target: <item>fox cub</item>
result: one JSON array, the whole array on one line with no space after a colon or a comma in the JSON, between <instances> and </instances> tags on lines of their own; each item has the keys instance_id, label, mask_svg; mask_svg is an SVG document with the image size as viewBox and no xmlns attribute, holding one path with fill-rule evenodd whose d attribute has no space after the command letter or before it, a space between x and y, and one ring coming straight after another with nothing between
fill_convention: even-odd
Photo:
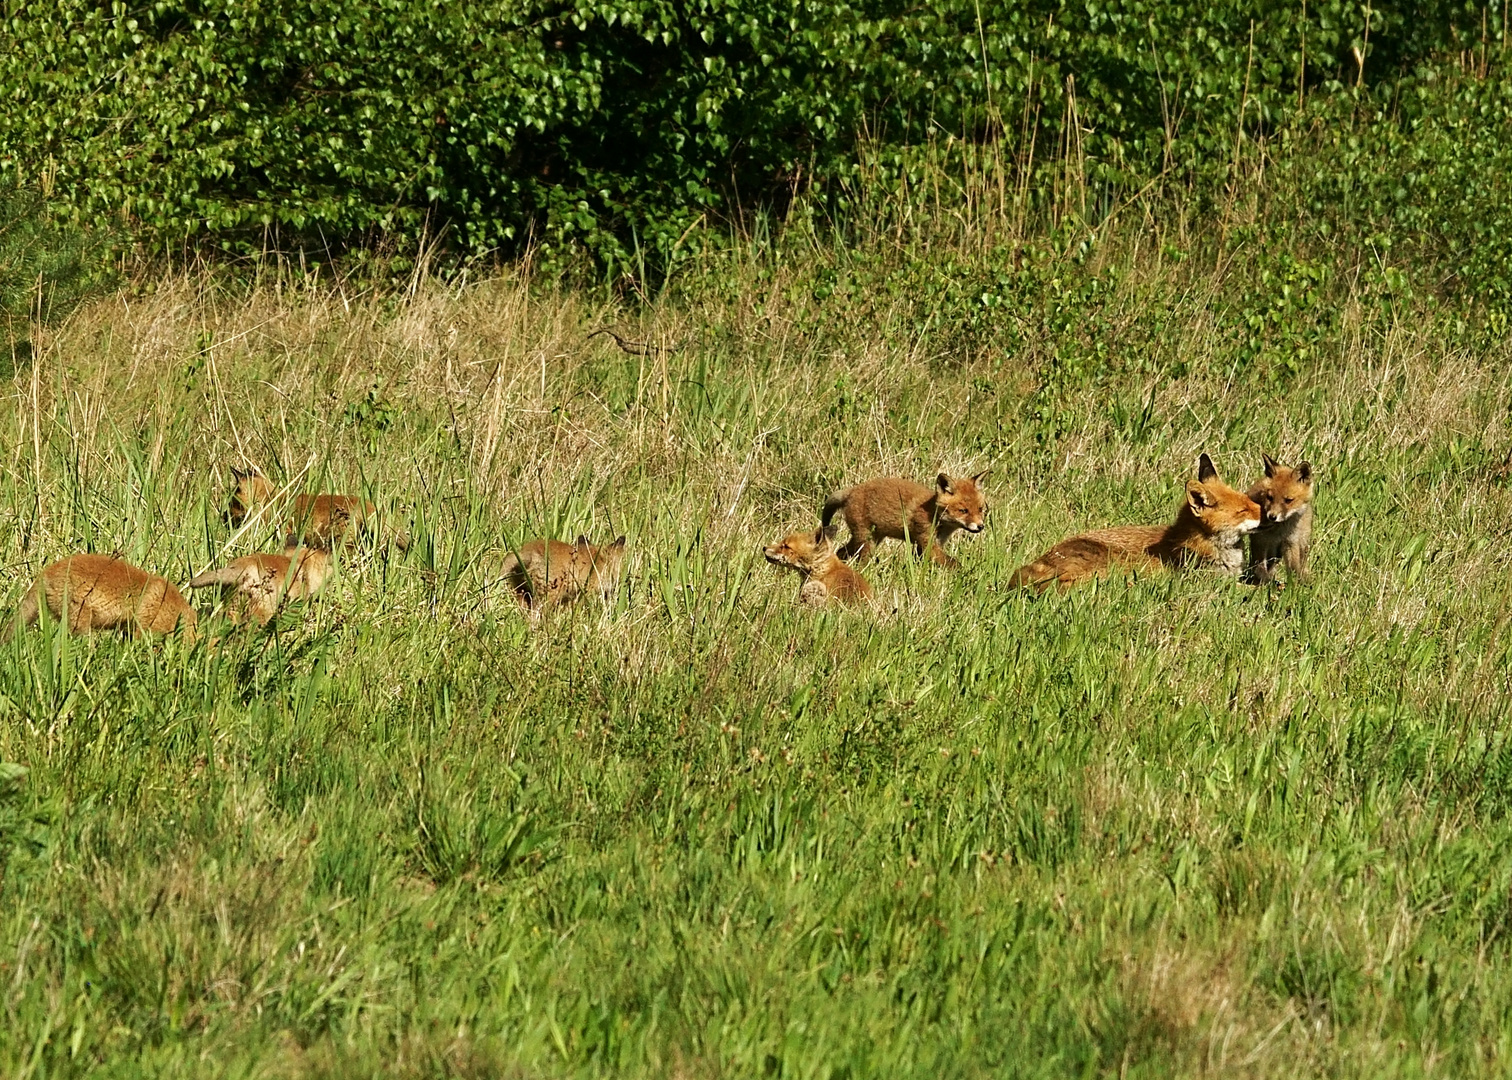
<instances>
[{"instance_id":1,"label":"fox cub","mask_svg":"<svg viewBox=\"0 0 1512 1080\"><path fill-rule=\"evenodd\" d=\"M607 599L617 588L625 554L626 538L622 535L611 543L604 545L593 545L586 536L580 536L571 544L555 540L533 540L506 556L502 566L502 574L521 606L529 610L569 603L584 593L595 591Z\"/></svg>"},{"instance_id":2,"label":"fox cub","mask_svg":"<svg viewBox=\"0 0 1512 1080\"><path fill-rule=\"evenodd\" d=\"M1245 580L1259 584L1274 582L1279 565L1284 562L1292 579L1303 582L1308 579L1307 561L1311 545L1313 480L1310 462L1304 461L1294 468L1283 466L1267 454L1262 454L1265 477L1250 489L1248 495L1261 507L1262 521L1250 540L1250 560Z\"/></svg>"},{"instance_id":3,"label":"fox cub","mask_svg":"<svg viewBox=\"0 0 1512 1080\"><path fill-rule=\"evenodd\" d=\"M975 534L983 531L986 505L979 483L987 471L968 478L952 478L941 472L934 489L902 478L880 478L834 493L824 504L821 522L826 529L837 512L841 512L850 530L849 540L838 552L840 558L861 565L869 558L876 543L887 538L912 540L918 555L926 555L939 565L953 567L959 564L943 550L946 542L957 530Z\"/></svg>"},{"instance_id":4,"label":"fox cub","mask_svg":"<svg viewBox=\"0 0 1512 1080\"><path fill-rule=\"evenodd\" d=\"M1127 526L1082 533L1059 543L1037 559L1014 572L1010 585L1033 587L1041 591L1053 584L1072 585L1115 567L1144 571L1167 567L1208 566L1236 576L1243 566L1242 536L1258 527L1261 510L1254 500L1223 483L1207 453L1200 456L1197 480L1187 480L1185 497L1174 523L1167 526Z\"/></svg>"},{"instance_id":5,"label":"fox cub","mask_svg":"<svg viewBox=\"0 0 1512 1080\"><path fill-rule=\"evenodd\" d=\"M79 634L98 630L123 629L131 633L146 632L166 634L181 628L186 638L193 638L197 616L173 584L115 557L92 554L79 554L63 559L45 568L22 599L14 630L37 623L43 604L54 618L66 622L69 632Z\"/></svg>"},{"instance_id":6,"label":"fox cub","mask_svg":"<svg viewBox=\"0 0 1512 1080\"><path fill-rule=\"evenodd\" d=\"M833 547L832 530L822 527L815 532L799 531L763 548L766 559L775 565L797 571L803 580L799 594L800 603L819 605L833 598L845 603L857 603L869 598L872 590L862 576L842 561Z\"/></svg>"},{"instance_id":7,"label":"fox cub","mask_svg":"<svg viewBox=\"0 0 1512 1080\"><path fill-rule=\"evenodd\" d=\"M321 590L330 574L331 560L330 553L322 549L290 547L282 554L256 554L234 559L224 567L202 573L188 582L192 589L220 585L222 596L230 605L229 614L233 622L241 623L250 618L261 626L272 620L286 599L294 600L311 598Z\"/></svg>"},{"instance_id":8,"label":"fox cub","mask_svg":"<svg viewBox=\"0 0 1512 1080\"><path fill-rule=\"evenodd\" d=\"M300 494L293 499L291 518L286 523L292 539L312 547L329 548L335 544L351 539L358 533L369 533L376 523L377 511L373 504L353 496L336 494ZM246 469L232 468L235 486L225 513L226 520L231 527L238 528L250 517L264 513L276 490L272 482L255 466ZM408 537L399 531L394 537L395 545L402 549L408 546Z\"/></svg>"}]
</instances>

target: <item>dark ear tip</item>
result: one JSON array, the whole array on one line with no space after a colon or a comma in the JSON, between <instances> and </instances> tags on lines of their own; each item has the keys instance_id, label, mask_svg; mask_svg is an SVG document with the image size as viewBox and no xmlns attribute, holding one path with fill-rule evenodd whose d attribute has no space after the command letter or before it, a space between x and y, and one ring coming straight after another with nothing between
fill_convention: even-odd
<instances>
[{"instance_id":1,"label":"dark ear tip","mask_svg":"<svg viewBox=\"0 0 1512 1080\"><path fill-rule=\"evenodd\" d=\"M625 534L622 534L613 542L613 546L624 547L627 539Z\"/></svg>"}]
</instances>

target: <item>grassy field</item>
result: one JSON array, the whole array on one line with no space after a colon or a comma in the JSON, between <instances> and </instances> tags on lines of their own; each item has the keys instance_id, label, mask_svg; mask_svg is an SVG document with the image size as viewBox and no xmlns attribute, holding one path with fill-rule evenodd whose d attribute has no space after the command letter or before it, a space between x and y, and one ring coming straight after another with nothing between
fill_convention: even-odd
<instances>
[{"instance_id":1,"label":"grassy field","mask_svg":"<svg viewBox=\"0 0 1512 1080\"><path fill-rule=\"evenodd\" d=\"M986 347L946 322L919 321L920 296L849 288L845 264L818 253L734 259L727 285L626 303L502 274L374 291L272 274L248 286L203 273L144 281L76 312L6 385L0 527L9 611L40 567L73 550L114 551L181 584L218 559L271 545L220 523L231 464L255 463L295 489L365 491L405 525L413 545L351 552L327 594L268 633L230 632L215 646L27 633L0 648L0 760L22 764L0 786L0 1069L5 1076L649 1076L1503 1076L1512 1064L1512 747L1507 734L1512 349L1467 345L1433 304L1373 315L1340 282L1335 327L1296 373L1240 372L1202 274L1152 246L1112 256L1125 270L1093 306L1106 338L1075 321ZM1034 597L1005 588L1014 567L1080 527L1169 520L1202 449L1237 486L1258 478L1261 451L1313 462L1319 479L1313 585L1266 591L1195 572ZM958 572L917 565L893 543L868 569L876 607L854 612L797 608L797 579L764 565L758 545L813 521L828 491L868 476L990 469L988 531L953 540ZM490 581L510 544L583 533L630 536L628 575L612 606L587 603L531 628ZM1107 345L1122 361L1083 378L1066 359ZM607 324L654 347L637 356L590 332Z\"/></svg>"}]
</instances>

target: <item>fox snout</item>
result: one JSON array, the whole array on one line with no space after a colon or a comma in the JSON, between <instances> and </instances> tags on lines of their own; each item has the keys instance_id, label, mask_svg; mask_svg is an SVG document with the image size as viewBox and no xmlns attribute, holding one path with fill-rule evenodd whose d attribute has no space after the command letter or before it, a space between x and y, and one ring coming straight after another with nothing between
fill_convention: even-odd
<instances>
[{"instance_id":1,"label":"fox snout","mask_svg":"<svg viewBox=\"0 0 1512 1080\"><path fill-rule=\"evenodd\" d=\"M985 523L981 521L976 521L965 524L966 531L975 534L981 533L985 527Z\"/></svg>"}]
</instances>

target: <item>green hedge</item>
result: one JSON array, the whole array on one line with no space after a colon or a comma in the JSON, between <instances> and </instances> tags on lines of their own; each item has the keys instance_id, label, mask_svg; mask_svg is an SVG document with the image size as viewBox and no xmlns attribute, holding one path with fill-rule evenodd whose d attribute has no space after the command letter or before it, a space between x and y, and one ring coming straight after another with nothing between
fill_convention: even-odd
<instances>
[{"instance_id":1,"label":"green hedge","mask_svg":"<svg viewBox=\"0 0 1512 1080\"><path fill-rule=\"evenodd\" d=\"M409 239L443 224L464 248L517 247L527 241L584 246L613 261L640 251L663 260L691 242L693 225L780 204L796 189L837 184L856 168L858 132L885 146L919 145L941 134L1016 144L1032 131L1042 161L1058 154L1070 91L1089 177L1108 188L1128 188L1161 173L1198 184L1225 174L1240 113L1252 131L1277 125L1303 88L1324 95L1359 81L1355 55L1365 56L1365 82L1389 84L1432 53L1499 38L1502 11L1465 3L1094 0L1073 4L955 0L819 3L812 0L636 0L541 3L536 0L160 0L130 4L97 0L9 1L0 51L0 174L40 185L87 220L122 222L161 249L210 244L251 251L270 243L317 248L381 238Z\"/></svg>"}]
</instances>

